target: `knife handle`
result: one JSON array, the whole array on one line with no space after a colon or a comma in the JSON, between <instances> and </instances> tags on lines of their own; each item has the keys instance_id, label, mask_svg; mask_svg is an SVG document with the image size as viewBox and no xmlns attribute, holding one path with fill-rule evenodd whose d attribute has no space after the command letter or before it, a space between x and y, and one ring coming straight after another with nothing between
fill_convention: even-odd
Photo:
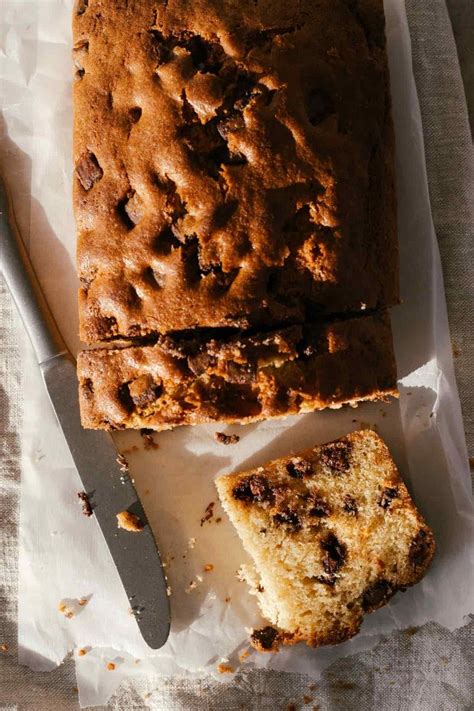
<instances>
[{"instance_id":1,"label":"knife handle","mask_svg":"<svg viewBox=\"0 0 474 711\"><path fill-rule=\"evenodd\" d=\"M58 329L42 291L17 227L12 204L2 177L0 175L0 267L33 346L39 364L67 352L67 347Z\"/></svg>"}]
</instances>

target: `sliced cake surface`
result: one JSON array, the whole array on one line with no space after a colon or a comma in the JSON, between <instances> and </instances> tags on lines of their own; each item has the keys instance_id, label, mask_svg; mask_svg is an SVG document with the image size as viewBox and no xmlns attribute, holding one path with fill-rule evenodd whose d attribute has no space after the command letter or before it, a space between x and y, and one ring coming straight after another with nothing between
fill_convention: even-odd
<instances>
[{"instance_id":1,"label":"sliced cake surface","mask_svg":"<svg viewBox=\"0 0 474 711\"><path fill-rule=\"evenodd\" d=\"M325 324L297 326L257 335L225 336L218 338L160 338L155 345L115 349L96 349L82 352L78 358L81 417L84 427L112 429L135 428L165 429L184 424L197 424L214 421L245 422L294 414L366 400L396 396L396 371L388 317L383 314Z\"/></svg>"},{"instance_id":2,"label":"sliced cake surface","mask_svg":"<svg viewBox=\"0 0 474 711\"><path fill-rule=\"evenodd\" d=\"M350 434L336 441L308 449L296 455L280 459L249 471L220 477L216 482L220 499L255 565L254 587L263 616L270 622L269 626L254 632L252 642L259 650L275 650L279 645L305 641L311 646L334 644L349 639L358 632L365 614L387 603L394 593L418 582L423 576L433 556L435 545L432 533L415 506L383 440L373 431L365 430Z\"/></svg>"}]
</instances>

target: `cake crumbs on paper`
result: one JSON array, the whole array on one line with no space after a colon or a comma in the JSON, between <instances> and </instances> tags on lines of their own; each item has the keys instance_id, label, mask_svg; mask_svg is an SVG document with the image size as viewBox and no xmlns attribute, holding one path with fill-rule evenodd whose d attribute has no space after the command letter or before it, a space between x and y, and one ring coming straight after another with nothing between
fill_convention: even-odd
<instances>
[{"instance_id":1,"label":"cake crumbs on paper","mask_svg":"<svg viewBox=\"0 0 474 711\"><path fill-rule=\"evenodd\" d=\"M140 434L143 440L145 450L154 450L159 449L159 444L155 442L153 438L154 430L146 428L140 428Z\"/></svg>"},{"instance_id":2,"label":"cake crumbs on paper","mask_svg":"<svg viewBox=\"0 0 474 711\"><path fill-rule=\"evenodd\" d=\"M217 670L222 674L230 674L234 673L234 669L228 664L222 662L217 666Z\"/></svg>"},{"instance_id":3,"label":"cake crumbs on paper","mask_svg":"<svg viewBox=\"0 0 474 711\"><path fill-rule=\"evenodd\" d=\"M214 436L217 441L225 445L230 445L238 443L241 437L236 434L228 435L222 432L215 432Z\"/></svg>"},{"instance_id":4,"label":"cake crumbs on paper","mask_svg":"<svg viewBox=\"0 0 474 711\"><path fill-rule=\"evenodd\" d=\"M231 599L231 597L230 596L226 596L224 600L225 603L230 603Z\"/></svg>"},{"instance_id":5,"label":"cake crumbs on paper","mask_svg":"<svg viewBox=\"0 0 474 711\"><path fill-rule=\"evenodd\" d=\"M188 541L188 548L190 549L194 549L196 544L197 540L195 537L191 537Z\"/></svg>"},{"instance_id":6,"label":"cake crumbs on paper","mask_svg":"<svg viewBox=\"0 0 474 711\"><path fill-rule=\"evenodd\" d=\"M88 599L86 598L80 598L78 601L79 606L84 606L88 603Z\"/></svg>"},{"instance_id":7,"label":"cake crumbs on paper","mask_svg":"<svg viewBox=\"0 0 474 711\"><path fill-rule=\"evenodd\" d=\"M115 663L111 662L108 662L106 666L107 670L112 671L116 669L116 667Z\"/></svg>"},{"instance_id":8,"label":"cake crumbs on paper","mask_svg":"<svg viewBox=\"0 0 474 711\"><path fill-rule=\"evenodd\" d=\"M135 659L134 662L135 665L139 664L141 661L141 659Z\"/></svg>"},{"instance_id":9,"label":"cake crumbs on paper","mask_svg":"<svg viewBox=\"0 0 474 711\"><path fill-rule=\"evenodd\" d=\"M0 645L0 652L4 653L2 654L7 654L9 650L9 646L7 643L3 643L1 644Z\"/></svg>"},{"instance_id":10,"label":"cake crumbs on paper","mask_svg":"<svg viewBox=\"0 0 474 711\"><path fill-rule=\"evenodd\" d=\"M172 594L172 588L169 586L167 586L166 591L167 596L170 597Z\"/></svg>"},{"instance_id":11,"label":"cake crumbs on paper","mask_svg":"<svg viewBox=\"0 0 474 711\"><path fill-rule=\"evenodd\" d=\"M78 492L77 495L82 503L82 514L88 517L92 516L93 512L92 506L90 502L89 498L86 492Z\"/></svg>"},{"instance_id":12,"label":"cake crumbs on paper","mask_svg":"<svg viewBox=\"0 0 474 711\"><path fill-rule=\"evenodd\" d=\"M289 703L287 706L287 711L296 711L296 705L293 703Z\"/></svg>"},{"instance_id":13,"label":"cake crumbs on paper","mask_svg":"<svg viewBox=\"0 0 474 711\"><path fill-rule=\"evenodd\" d=\"M140 518L136 515L126 510L116 514L117 522L118 527L130 532L138 532L143 531L144 525Z\"/></svg>"},{"instance_id":14,"label":"cake crumbs on paper","mask_svg":"<svg viewBox=\"0 0 474 711\"><path fill-rule=\"evenodd\" d=\"M208 563L203 566L204 573L205 572L210 572L214 570L214 565L210 563Z\"/></svg>"},{"instance_id":15,"label":"cake crumbs on paper","mask_svg":"<svg viewBox=\"0 0 474 711\"><path fill-rule=\"evenodd\" d=\"M128 472L129 468L128 462L127 461L123 454L119 453L119 454L116 459L117 462L121 471L124 472Z\"/></svg>"},{"instance_id":16,"label":"cake crumbs on paper","mask_svg":"<svg viewBox=\"0 0 474 711\"><path fill-rule=\"evenodd\" d=\"M75 617L75 614L72 608L68 606L65 602L61 601L58 605L57 609L61 613L68 619L71 619Z\"/></svg>"},{"instance_id":17,"label":"cake crumbs on paper","mask_svg":"<svg viewBox=\"0 0 474 711\"><path fill-rule=\"evenodd\" d=\"M221 522L222 520L222 518L221 517L217 517L215 520L216 525L217 524Z\"/></svg>"},{"instance_id":18,"label":"cake crumbs on paper","mask_svg":"<svg viewBox=\"0 0 474 711\"><path fill-rule=\"evenodd\" d=\"M84 656L86 655L88 650L84 648L80 648L77 653L78 656Z\"/></svg>"},{"instance_id":19,"label":"cake crumbs on paper","mask_svg":"<svg viewBox=\"0 0 474 711\"><path fill-rule=\"evenodd\" d=\"M205 511L204 515L201 519L200 524L201 528L203 526L205 522L211 520L214 514L214 510L215 502L211 501L206 508Z\"/></svg>"},{"instance_id":20,"label":"cake crumbs on paper","mask_svg":"<svg viewBox=\"0 0 474 711\"><path fill-rule=\"evenodd\" d=\"M185 593L189 594L191 591L197 588L197 582L194 580L190 582L188 586L185 590Z\"/></svg>"},{"instance_id":21,"label":"cake crumbs on paper","mask_svg":"<svg viewBox=\"0 0 474 711\"><path fill-rule=\"evenodd\" d=\"M248 649L244 649L239 655L239 660L241 663L245 661L250 655L250 650Z\"/></svg>"},{"instance_id":22,"label":"cake crumbs on paper","mask_svg":"<svg viewBox=\"0 0 474 711\"><path fill-rule=\"evenodd\" d=\"M308 704L312 702L313 700L313 698L308 695L304 694L306 695L303 695L303 700L304 704Z\"/></svg>"},{"instance_id":23,"label":"cake crumbs on paper","mask_svg":"<svg viewBox=\"0 0 474 711\"><path fill-rule=\"evenodd\" d=\"M122 455L125 455L133 453L139 451L139 447L136 445L132 445L132 446L122 451Z\"/></svg>"}]
</instances>

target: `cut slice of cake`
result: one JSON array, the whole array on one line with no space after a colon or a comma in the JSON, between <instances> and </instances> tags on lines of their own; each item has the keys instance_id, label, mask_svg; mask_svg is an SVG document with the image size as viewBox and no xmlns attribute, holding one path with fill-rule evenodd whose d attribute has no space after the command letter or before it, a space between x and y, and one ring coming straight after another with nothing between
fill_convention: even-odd
<instances>
[{"instance_id":1,"label":"cut slice of cake","mask_svg":"<svg viewBox=\"0 0 474 711\"><path fill-rule=\"evenodd\" d=\"M257 577L253 583L262 614L272 625L253 632L251 642L259 650L274 651L280 645L306 641L311 647L346 641L358 632L365 614L385 605L395 592L417 583L425 573L435 550L433 534L417 510L384 443L376 433L365 429L328 444L315 446L296 455L276 460L255 469L218 478L216 484L221 501L254 563Z\"/></svg>"}]
</instances>

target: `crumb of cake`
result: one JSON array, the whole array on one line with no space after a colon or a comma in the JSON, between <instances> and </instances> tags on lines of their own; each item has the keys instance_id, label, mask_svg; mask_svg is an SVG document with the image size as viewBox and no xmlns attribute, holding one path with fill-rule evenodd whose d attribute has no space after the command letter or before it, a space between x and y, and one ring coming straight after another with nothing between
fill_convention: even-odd
<instances>
[{"instance_id":1,"label":"crumb of cake","mask_svg":"<svg viewBox=\"0 0 474 711\"><path fill-rule=\"evenodd\" d=\"M308 704L312 702L313 700L313 698L308 695L304 694L306 695L303 695L303 702L304 704Z\"/></svg>"},{"instance_id":2,"label":"crumb of cake","mask_svg":"<svg viewBox=\"0 0 474 711\"><path fill-rule=\"evenodd\" d=\"M235 434L228 435L222 432L215 432L215 439L219 442L225 445L229 445L238 443L241 437Z\"/></svg>"},{"instance_id":3,"label":"crumb of cake","mask_svg":"<svg viewBox=\"0 0 474 711\"><path fill-rule=\"evenodd\" d=\"M207 564L205 564L203 568L204 572L210 572L214 570L214 565L209 563Z\"/></svg>"},{"instance_id":4,"label":"crumb of cake","mask_svg":"<svg viewBox=\"0 0 474 711\"><path fill-rule=\"evenodd\" d=\"M135 665L139 664L141 661L141 659L135 659L134 662Z\"/></svg>"},{"instance_id":5,"label":"crumb of cake","mask_svg":"<svg viewBox=\"0 0 474 711\"><path fill-rule=\"evenodd\" d=\"M78 601L79 606L84 606L88 603L88 599L86 598L80 598Z\"/></svg>"},{"instance_id":6,"label":"crumb of cake","mask_svg":"<svg viewBox=\"0 0 474 711\"><path fill-rule=\"evenodd\" d=\"M230 596L226 596L224 600L225 603L229 603L231 602L231 598Z\"/></svg>"},{"instance_id":7,"label":"crumb of cake","mask_svg":"<svg viewBox=\"0 0 474 711\"><path fill-rule=\"evenodd\" d=\"M154 441L153 436L154 431L146 428L141 428L140 433L142 437L145 450L154 450L159 449L159 444Z\"/></svg>"},{"instance_id":8,"label":"crumb of cake","mask_svg":"<svg viewBox=\"0 0 474 711\"><path fill-rule=\"evenodd\" d=\"M126 510L116 514L118 528L121 528L130 532L138 532L143 531L144 525L140 518L136 515Z\"/></svg>"},{"instance_id":9,"label":"crumb of cake","mask_svg":"<svg viewBox=\"0 0 474 711\"><path fill-rule=\"evenodd\" d=\"M309 688L310 691L312 691L316 690L317 686L317 684L315 683L311 683L313 684L310 684L308 688Z\"/></svg>"},{"instance_id":10,"label":"crumb of cake","mask_svg":"<svg viewBox=\"0 0 474 711\"><path fill-rule=\"evenodd\" d=\"M112 671L116 669L116 665L112 662L108 662L106 666L107 670L108 670Z\"/></svg>"},{"instance_id":11,"label":"crumb of cake","mask_svg":"<svg viewBox=\"0 0 474 711\"><path fill-rule=\"evenodd\" d=\"M193 590L197 589L198 586L202 581L203 580L201 576L196 576L196 579L191 581L185 590L185 593L190 594Z\"/></svg>"},{"instance_id":12,"label":"crumb of cake","mask_svg":"<svg viewBox=\"0 0 474 711\"><path fill-rule=\"evenodd\" d=\"M191 537L188 541L188 548L192 549L195 547L197 539L195 537Z\"/></svg>"},{"instance_id":13,"label":"crumb of cake","mask_svg":"<svg viewBox=\"0 0 474 711\"><path fill-rule=\"evenodd\" d=\"M77 495L80 500L81 500L82 504L82 514L88 517L92 516L93 510L88 496L86 492L78 492Z\"/></svg>"},{"instance_id":14,"label":"crumb of cake","mask_svg":"<svg viewBox=\"0 0 474 711\"><path fill-rule=\"evenodd\" d=\"M267 626L258 630L253 630L250 637L250 643L255 650L265 652L276 652L279 648L279 635L278 630L271 626Z\"/></svg>"},{"instance_id":15,"label":"crumb of cake","mask_svg":"<svg viewBox=\"0 0 474 711\"><path fill-rule=\"evenodd\" d=\"M167 596L170 597L172 594L172 590L170 586L167 586L166 591Z\"/></svg>"},{"instance_id":16,"label":"crumb of cake","mask_svg":"<svg viewBox=\"0 0 474 711\"><path fill-rule=\"evenodd\" d=\"M287 711L296 711L296 705L293 703L289 703L287 706Z\"/></svg>"},{"instance_id":17,"label":"crumb of cake","mask_svg":"<svg viewBox=\"0 0 474 711\"><path fill-rule=\"evenodd\" d=\"M87 654L87 650L84 648L80 648L77 653L78 656L85 656Z\"/></svg>"},{"instance_id":18,"label":"crumb of cake","mask_svg":"<svg viewBox=\"0 0 474 711\"><path fill-rule=\"evenodd\" d=\"M118 464L121 471L124 472L128 472L129 468L128 462L127 461L123 454L120 453L117 457L116 460Z\"/></svg>"},{"instance_id":19,"label":"crumb of cake","mask_svg":"<svg viewBox=\"0 0 474 711\"><path fill-rule=\"evenodd\" d=\"M221 522L222 520L222 518L221 517L217 517L215 520L216 525L217 524Z\"/></svg>"},{"instance_id":20,"label":"crumb of cake","mask_svg":"<svg viewBox=\"0 0 474 711\"><path fill-rule=\"evenodd\" d=\"M241 663L245 661L250 655L250 651L247 649L245 650L243 650L239 655L239 660Z\"/></svg>"},{"instance_id":21,"label":"crumb of cake","mask_svg":"<svg viewBox=\"0 0 474 711\"><path fill-rule=\"evenodd\" d=\"M212 519L212 518L214 514L214 510L215 502L211 501L208 505L205 510L204 516L201 518L200 523L201 528L204 524L204 523Z\"/></svg>"},{"instance_id":22,"label":"crumb of cake","mask_svg":"<svg viewBox=\"0 0 474 711\"><path fill-rule=\"evenodd\" d=\"M75 614L73 609L68 605L65 602L61 601L58 605L58 611L64 615L67 619L71 619L75 617Z\"/></svg>"},{"instance_id":23,"label":"crumb of cake","mask_svg":"<svg viewBox=\"0 0 474 711\"><path fill-rule=\"evenodd\" d=\"M217 668L220 674L230 674L234 673L234 669L229 665L224 663L220 663Z\"/></svg>"},{"instance_id":24,"label":"crumb of cake","mask_svg":"<svg viewBox=\"0 0 474 711\"><path fill-rule=\"evenodd\" d=\"M8 653L9 649L9 645L7 643L3 643L1 644L0 645L0 652L4 653L4 654Z\"/></svg>"},{"instance_id":25,"label":"crumb of cake","mask_svg":"<svg viewBox=\"0 0 474 711\"><path fill-rule=\"evenodd\" d=\"M461 351L460 349L454 341L452 343L452 349L453 357L456 358L460 356L461 355Z\"/></svg>"}]
</instances>

